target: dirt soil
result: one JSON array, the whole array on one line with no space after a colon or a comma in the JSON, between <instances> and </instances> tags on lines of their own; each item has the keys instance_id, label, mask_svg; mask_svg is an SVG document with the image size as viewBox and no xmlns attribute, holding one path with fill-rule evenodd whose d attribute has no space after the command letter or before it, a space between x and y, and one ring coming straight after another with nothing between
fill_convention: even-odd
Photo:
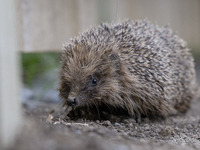
<instances>
[{"instance_id":1,"label":"dirt soil","mask_svg":"<svg viewBox=\"0 0 200 150\"><path fill-rule=\"evenodd\" d=\"M81 119L74 121L67 117L65 115L61 109L61 105L57 104L31 101L24 105L23 113L25 117L23 128L14 145L9 150L60 150L64 149L69 150L119 150L127 150L132 149L143 150L148 149L156 150L160 149L167 150L171 149L186 150L190 149L195 150L200 149L200 95L196 100L192 102L191 108L185 115L171 116L164 120L151 120L144 118L140 124L136 123L134 119L129 118L116 120L117 121L103 120L97 120L93 121Z\"/></svg>"}]
</instances>

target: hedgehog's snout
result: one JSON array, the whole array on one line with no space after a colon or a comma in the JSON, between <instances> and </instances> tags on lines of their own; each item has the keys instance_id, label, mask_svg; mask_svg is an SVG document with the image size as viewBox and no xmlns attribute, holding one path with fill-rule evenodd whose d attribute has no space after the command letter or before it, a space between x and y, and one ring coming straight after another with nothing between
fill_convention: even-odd
<instances>
[{"instance_id":1,"label":"hedgehog's snout","mask_svg":"<svg viewBox=\"0 0 200 150\"><path fill-rule=\"evenodd\" d=\"M74 106L78 104L78 101L76 97L68 97L67 101L67 105L70 106Z\"/></svg>"}]
</instances>

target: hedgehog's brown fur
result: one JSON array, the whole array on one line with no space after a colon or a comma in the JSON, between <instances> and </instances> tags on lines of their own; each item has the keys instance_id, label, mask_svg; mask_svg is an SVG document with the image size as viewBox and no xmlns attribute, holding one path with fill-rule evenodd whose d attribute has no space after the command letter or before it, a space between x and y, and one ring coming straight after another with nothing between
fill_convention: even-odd
<instances>
[{"instance_id":1,"label":"hedgehog's brown fur","mask_svg":"<svg viewBox=\"0 0 200 150\"><path fill-rule=\"evenodd\" d=\"M184 112L189 108L190 102L194 97L197 89L193 58L189 52L186 43L170 30L166 28L161 28L146 21L139 21L133 22L129 20L118 24L110 24L104 23L97 27L89 29L85 32L81 33L78 37L71 39L71 41L64 46L64 52L62 53L62 57L60 75L60 88L59 86L60 95L64 100L64 105L67 105L67 101L68 97L76 97L78 100L77 109L83 106L89 106L93 105L97 107L103 103L109 106L126 110L131 115L156 115L166 116L180 112ZM96 78L98 82L96 86L91 84L92 78Z\"/></svg>"}]
</instances>

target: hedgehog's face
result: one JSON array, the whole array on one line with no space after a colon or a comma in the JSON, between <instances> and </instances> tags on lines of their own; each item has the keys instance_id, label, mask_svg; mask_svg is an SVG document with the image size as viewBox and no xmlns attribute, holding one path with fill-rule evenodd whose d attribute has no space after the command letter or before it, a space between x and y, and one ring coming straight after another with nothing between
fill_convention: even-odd
<instances>
[{"instance_id":1,"label":"hedgehog's face","mask_svg":"<svg viewBox=\"0 0 200 150\"><path fill-rule=\"evenodd\" d=\"M100 90L102 85L103 85L102 81L98 74L92 74L88 76L84 76L84 74L79 74L80 72L80 70L79 70L72 80L65 78L66 79L60 82L64 82L66 88L63 89L63 88L60 89L60 93L61 97L65 99L65 105L76 107L79 107L87 105L88 106L98 102L97 101L101 99L99 96L99 90Z\"/></svg>"},{"instance_id":2,"label":"hedgehog's face","mask_svg":"<svg viewBox=\"0 0 200 150\"><path fill-rule=\"evenodd\" d=\"M116 94L120 92L120 84L118 75L119 67L119 61L117 55L112 53L106 53L102 54L98 53L88 53L81 51L80 53L76 53L72 55L68 53L63 53L62 56L62 63L61 61L62 67L60 73L60 85L59 92L60 90L60 95L64 100L64 105L71 106L75 108L86 106L90 106L95 105L96 108L100 103L105 103L109 105L120 105L116 98Z\"/></svg>"}]
</instances>

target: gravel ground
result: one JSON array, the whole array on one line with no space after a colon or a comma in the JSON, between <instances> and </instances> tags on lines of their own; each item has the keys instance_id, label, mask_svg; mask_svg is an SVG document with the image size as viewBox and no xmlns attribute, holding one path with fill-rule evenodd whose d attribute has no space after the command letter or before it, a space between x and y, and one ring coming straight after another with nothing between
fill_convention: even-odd
<instances>
[{"instance_id":1,"label":"gravel ground","mask_svg":"<svg viewBox=\"0 0 200 150\"><path fill-rule=\"evenodd\" d=\"M97 120L93 121L81 119L74 121L65 116L59 104L30 101L25 106L25 103L23 112L25 117L25 123L22 131L16 141L14 146L9 149L12 150L36 150L34 149L43 150L60 150L64 149L75 150L81 149L82 150L91 150L95 149L100 150L123 150L136 149L140 150L151 149L161 149L165 150L172 149L186 150L191 149L200 149L200 96L193 102L191 108L185 115L171 116L164 120L151 120L144 118L140 124L136 123L134 119L129 118L123 119L117 122L106 120L101 121Z\"/></svg>"},{"instance_id":2,"label":"gravel ground","mask_svg":"<svg viewBox=\"0 0 200 150\"><path fill-rule=\"evenodd\" d=\"M151 120L143 117L141 124L136 123L134 119L115 117L115 119L103 120L92 120L79 119L74 121L67 117L61 108L61 104L55 103L45 103L52 97L52 102L58 99L56 91L52 92L43 97L44 100L39 101L33 100L36 92L25 89L25 93L23 103L24 125L21 133L18 137L15 143L9 150L80 150L127 150L131 149L144 150L148 149L149 150L175 150L173 149L182 150L200 150L200 93L191 105L191 109L185 114L169 117L164 120ZM200 64L197 70L198 81L200 82Z\"/></svg>"}]
</instances>

